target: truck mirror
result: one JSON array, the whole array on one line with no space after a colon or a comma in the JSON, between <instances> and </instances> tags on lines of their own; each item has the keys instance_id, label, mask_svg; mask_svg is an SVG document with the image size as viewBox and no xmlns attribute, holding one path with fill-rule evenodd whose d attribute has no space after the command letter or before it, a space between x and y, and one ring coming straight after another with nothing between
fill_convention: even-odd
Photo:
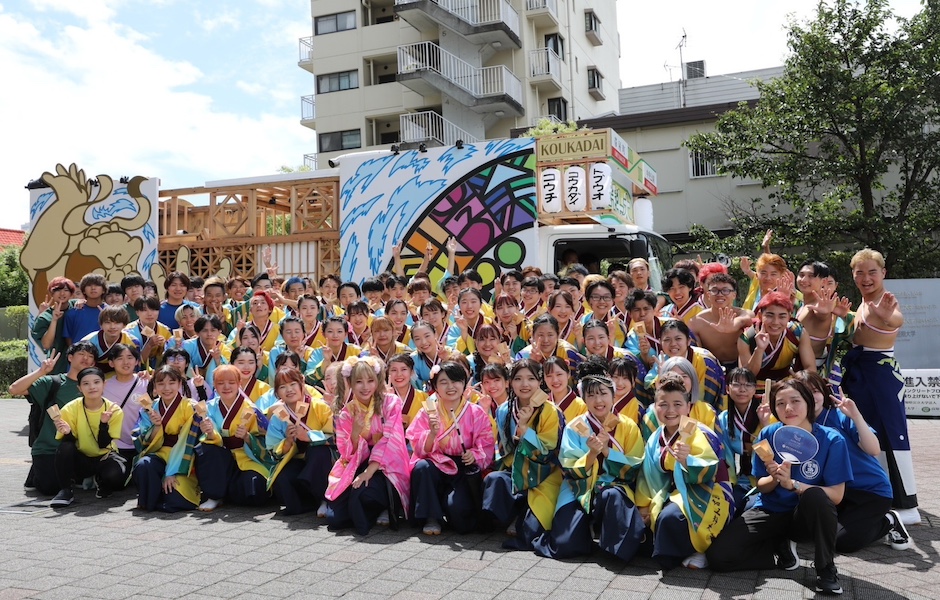
<instances>
[{"instance_id":1,"label":"truck mirror","mask_svg":"<svg viewBox=\"0 0 940 600\"><path fill-rule=\"evenodd\" d=\"M640 238L630 241L630 253L632 257L637 258L637 257L646 259L649 255L649 249L647 240L643 238Z\"/></svg>"}]
</instances>

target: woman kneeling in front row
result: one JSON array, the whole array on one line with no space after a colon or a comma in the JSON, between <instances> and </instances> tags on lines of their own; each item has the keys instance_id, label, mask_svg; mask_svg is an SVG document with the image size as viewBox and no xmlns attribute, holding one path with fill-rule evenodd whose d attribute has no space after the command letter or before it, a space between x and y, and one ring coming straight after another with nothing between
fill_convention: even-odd
<instances>
[{"instance_id":1,"label":"woman kneeling in front row","mask_svg":"<svg viewBox=\"0 0 940 600\"><path fill-rule=\"evenodd\" d=\"M838 594L842 591L834 562L837 528L837 505L842 501L846 482L853 479L846 441L837 431L815 424L815 402L811 389L801 381L789 379L773 385L770 392L770 403L773 415L780 421L761 430L754 448L753 471L760 494L754 506L732 522L714 542L708 552L709 565L716 571L769 569L775 566L792 571L800 566L793 539L813 540L815 544L816 591ZM819 446L816 454L799 464L792 464L784 460L773 446L774 436L782 427L795 427L811 433ZM774 455L762 460L758 454L758 445L767 440Z\"/></svg>"},{"instance_id":2,"label":"woman kneeling in front row","mask_svg":"<svg viewBox=\"0 0 940 600\"><path fill-rule=\"evenodd\" d=\"M409 427L406 434L414 449L411 478L415 520L424 521L423 532L428 535L439 535L444 519L457 533L467 533L474 530L481 507L482 471L491 463L495 448L495 444L491 422L484 409L468 400L465 393L469 377L466 370L457 362L446 362L430 370L430 382L435 391L435 396L426 407L422 408Z\"/></svg>"}]
</instances>

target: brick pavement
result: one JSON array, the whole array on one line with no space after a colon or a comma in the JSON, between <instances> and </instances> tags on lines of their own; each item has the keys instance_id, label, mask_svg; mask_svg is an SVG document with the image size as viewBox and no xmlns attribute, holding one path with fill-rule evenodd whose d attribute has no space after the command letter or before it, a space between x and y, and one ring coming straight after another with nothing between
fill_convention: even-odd
<instances>
[{"instance_id":1,"label":"brick pavement","mask_svg":"<svg viewBox=\"0 0 940 600\"><path fill-rule=\"evenodd\" d=\"M211 514L133 514L134 497L130 491L99 502L91 492L77 492L77 502L62 513L46 509L26 515L0 511L0 600L28 598L250 598L319 597L431 599L435 598L586 599L797 599L813 597L814 572L810 566L812 546L800 545L801 568L792 572L768 571L721 574L679 568L663 576L650 559L637 559L628 564L599 554L585 560L557 561L540 558L531 553L501 551L501 534L461 536L447 533L430 539L413 530L394 532L378 528L366 538L327 532L325 523L311 516L278 518L271 509L259 511L224 507ZM940 598L940 497L940 464L924 452L940 434L940 421L911 421L923 524L910 528L916 547L901 553L881 544L837 559L846 598L873 599ZM28 409L24 400L0 400L0 506L3 510L29 499L21 488L29 465L25 426Z\"/></svg>"}]
</instances>

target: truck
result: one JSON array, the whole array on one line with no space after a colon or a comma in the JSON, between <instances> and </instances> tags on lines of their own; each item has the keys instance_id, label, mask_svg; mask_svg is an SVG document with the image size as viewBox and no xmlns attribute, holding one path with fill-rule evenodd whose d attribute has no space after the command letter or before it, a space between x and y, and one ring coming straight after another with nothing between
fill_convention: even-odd
<instances>
[{"instance_id":1,"label":"truck","mask_svg":"<svg viewBox=\"0 0 940 600\"><path fill-rule=\"evenodd\" d=\"M423 146L406 150L393 146L389 151L350 153L331 161L339 168L341 190L339 196L341 263L340 275L343 280L360 281L390 268L394 246L398 245L406 273L413 273L428 254L431 280L437 282L447 269L447 241L452 237L457 244L456 267L458 271L473 267L481 274L486 289L502 271L533 265L545 272L560 272L571 253L592 271L601 271L601 264L626 264L631 258L644 258L650 263L650 284L657 288L664 268L671 265L670 243L652 230L651 196L657 193L656 172L614 130L602 129L544 136L536 139L524 137L432 148Z\"/></svg>"}]
</instances>

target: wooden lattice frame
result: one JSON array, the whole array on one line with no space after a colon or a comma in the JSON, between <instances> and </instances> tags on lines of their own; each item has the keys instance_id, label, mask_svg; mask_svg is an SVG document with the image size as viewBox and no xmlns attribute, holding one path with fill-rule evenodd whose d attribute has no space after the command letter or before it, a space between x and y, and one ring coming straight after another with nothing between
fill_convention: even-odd
<instances>
[{"instance_id":1,"label":"wooden lattice frame","mask_svg":"<svg viewBox=\"0 0 940 600\"><path fill-rule=\"evenodd\" d=\"M297 184L292 187L292 203L294 207L292 214L292 229L293 233L316 232L335 229L337 221L337 212L338 182L334 180L328 181L314 182L310 185Z\"/></svg>"},{"instance_id":2,"label":"wooden lattice frame","mask_svg":"<svg viewBox=\"0 0 940 600\"><path fill-rule=\"evenodd\" d=\"M235 192L222 195L222 201L217 201L220 195L212 194L212 220L216 227L218 232L230 237L243 234L249 217L247 207L242 196Z\"/></svg>"},{"instance_id":3,"label":"wooden lattice frame","mask_svg":"<svg viewBox=\"0 0 940 600\"><path fill-rule=\"evenodd\" d=\"M340 273L341 263L340 240L336 239L325 239L318 242L318 258L317 265L319 278L328 274L336 274Z\"/></svg>"}]
</instances>

